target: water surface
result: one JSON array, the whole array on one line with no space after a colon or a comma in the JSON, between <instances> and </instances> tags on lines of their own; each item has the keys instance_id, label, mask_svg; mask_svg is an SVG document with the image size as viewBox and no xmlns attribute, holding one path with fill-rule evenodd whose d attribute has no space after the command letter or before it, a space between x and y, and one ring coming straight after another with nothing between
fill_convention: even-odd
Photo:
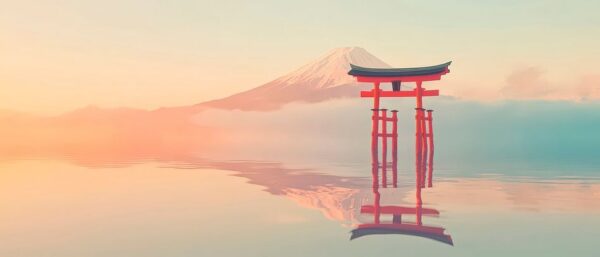
<instances>
[{"instance_id":1,"label":"water surface","mask_svg":"<svg viewBox=\"0 0 600 257\"><path fill-rule=\"evenodd\" d=\"M426 237L407 234L370 235L350 240L352 230L361 225L373 222L373 215L361 213L361 205L372 205L375 197L369 165L309 165L297 167L275 162L255 161L225 161L198 159L185 162L146 162L102 167L79 165L63 160L23 160L2 162L0 196L2 203L0 234L0 255L5 256L393 256L401 255L408 256L509 256L595 256L595 243L600 236L600 184L598 178L577 176L541 178L492 174L464 177L453 171L437 170L433 188L422 189L423 209L435 209L440 215L422 216L422 224L443 229L452 239L452 245ZM378 188L382 205L415 208L416 200L413 172L406 170L399 170L398 187ZM416 223L415 215L405 215L402 222ZM382 215L382 222L393 223L391 215ZM357 176L357 170L364 170L363 176Z\"/></svg>"}]
</instances>

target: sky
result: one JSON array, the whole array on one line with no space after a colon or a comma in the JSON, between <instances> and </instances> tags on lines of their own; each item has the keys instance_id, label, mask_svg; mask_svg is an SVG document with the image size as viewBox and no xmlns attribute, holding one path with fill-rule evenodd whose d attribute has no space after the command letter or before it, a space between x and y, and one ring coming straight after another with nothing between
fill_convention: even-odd
<instances>
[{"instance_id":1,"label":"sky","mask_svg":"<svg viewBox=\"0 0 600 257\"><path fill-rule=\"evenodd\" d=\"M504 99L590 101L600 100L600 74L595 63L600 57L600 18L596 11L600 9L600 2L579 0L571 1L330 1L145 1L140 0L104 1L0 1L0 108L42 114L56 114L91 105L106 107L130 107L152 109L167 106L187 105L225 96L260 85L291 71L337 47L360 46L395 67L430 65L452 60L451 72L439 85L442 93L470 100L495 101Z\"/></svg>"}]
</instances>

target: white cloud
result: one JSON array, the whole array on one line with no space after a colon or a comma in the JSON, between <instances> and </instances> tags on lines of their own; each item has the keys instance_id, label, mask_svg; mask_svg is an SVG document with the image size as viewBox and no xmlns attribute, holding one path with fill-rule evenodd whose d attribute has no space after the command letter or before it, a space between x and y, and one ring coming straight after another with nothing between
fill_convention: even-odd
<instances>
[{"instance_id":1,"label":"white cloud","mask_svg":"<svg viewBox=\"0 0 600 257\"><path fill-rule=\"evenodd\" d=\"M544 98L556 91L555 86L543 78L544 72L540 67L529 67L513 71L506 79L506 85L501 89L501 93L507 98L524 99Z\"/></svg>"}]
</instances>

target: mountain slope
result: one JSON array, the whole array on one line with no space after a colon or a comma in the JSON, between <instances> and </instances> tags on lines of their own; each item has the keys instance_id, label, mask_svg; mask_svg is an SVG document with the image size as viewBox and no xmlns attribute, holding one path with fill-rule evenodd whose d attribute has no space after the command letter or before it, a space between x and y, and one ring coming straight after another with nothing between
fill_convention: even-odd
<instances>
[{"instance_id":1,"label":"mountain slope","mask_svg":"<svg viewBox=\"0 0 600 257\"><path fill-rule=\"evenodd\" d=\"M346 74L350 69L350 63L368 67L391 67L359 46L334 49L322 57L288 74L256 88L224 98L202 103L196 106L201 106L225 109L256 110L272 110L277 109L283 105L292 102L318 102L333 98L356 97L359 91L364 88L365 84L355 82L355 78Z\"/></svg>"}]
</instances>

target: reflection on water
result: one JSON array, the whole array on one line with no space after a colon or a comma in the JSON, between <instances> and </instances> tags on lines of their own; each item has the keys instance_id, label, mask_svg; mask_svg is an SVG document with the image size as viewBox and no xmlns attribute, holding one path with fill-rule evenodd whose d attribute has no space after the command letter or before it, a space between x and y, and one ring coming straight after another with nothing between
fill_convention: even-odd
<instances>
[{"instance_id":1,"label":"reflection on water","mask_svg":"<svg viewBox=\"0 0 600 257\"><path fill-rule=\"evenodd\" d=\"M394 205L381 205L380 183L386 187L386 179L387 174L379 171L378 167L373 166L372 173L372 181L373 203L362 205L360 209L361 214L373 215L373 221L369 223L360 224L356 229L352 230L351 239L372 235L400 234L417 236L432 239L446 244L453 245L452 236L444 234L444 227L428 226L423 224L423 216L439 216L439 210L428 208L423 208L423 202L421 190L419 185L415 184L415 194L414 207ZM397 169L393 168L393 189L397 188ZM382 221L382 215L392 215L392 220L387 222ZM415 215L415 222L406 221L406 216ZM380 174L382 179L380 181Z\"/></svg>"},{"instance_id":2,"label":"reflection on water","mask_svg":"<svg viewBox=\"0 0 600 257\"><path fill-rule=\"evenodd\" d=\"M411 155L413 144L400 140L398 146L399 157L390 174L369 172L369 158L365 133L369 129L360 113L367 108L359 103L312 105L275 113L168 113L158 110L151 113L122 110L104 111L92 109L48 119L29 118L0 127L0 256L74 256L397 256L399 248L407 256L597 256L597 241L600 236L600 158L598 132L592 129L600 126L598 104L536 103L507 103L500 106L441 100L435 107L447 113L438 117L435 186L424 189L415 186L414 164ZM409 122L399 122L399 138L411 138L414 131ZM397 113L402 121L412 119L412 113Z\"/></svg>"},{"instance_id":3,"label":"reflection on water","mask_svg":"<svg viewBox=\"0 0 600 257\"><path fill-rule=\"evenodd\" d=\"M385 173L369 171L365 160L352 163L337 163L326 161L299 161L294 164L277 161L243 160L226 160L204 157L193 144L172 144L149 142L137 145L130 142L120 142L119 147L104 144L94 148L49 148L34 152L13 152L13 156L0 155L0 221L0 236L0 256L294 256L395 256L395 249L410 249L428 256L490 256L521 255L524 251L530 256L594 256L596 239L600 237L600 180L588 173L569 172L570 176L521 176L529 173L522 170L509 170L503 173L464 176L461 170L444 169L446 162L437 162L434 187L423 189L416 187L414 172L394 166ZM300 151L289 150L289 155L299 155ZM548 253L548 245L553 245L552 253Z\"/></svg>"},{"instance_id":4,"label":"reflection on water","mask_svg":"<svg viewBox=\"0 0 600 257\"><path fill-rule=\"evenodd\" d=\"M0 255L5 256L199 256L281 256L281 246L289 249L284 256L366 256L375 248L383 250L374 255L394 256L393 251L383 251L400 247L427 255L468 256L496 253L517 255L525 249L530 256L584 256L595 251L594 240L600 235L596 228L600 226L600 182L583 178L525 179L516 177L488 176L477 178L463 178L437 172L435 186L422 191L415 189L414 177L409 171L398 171L396 186L383 187L381 173L371 173L372 177L358 177L349 171L366 167L340 166L336 169L296 167L276 162L248 161L224 161L187 157L174 161L149 162L114 166L109 162L94 166L69 165L59 161L23 161L0 164L0 198L3 204L0 219L11 222L0 223ZM560 249L549 255L546 250L549 243ZM457 247L450 248L446 246L455 242ZM383 233L388 236L366 236ZM240 247L230 247L233 241ZM329 242L325 248L321 242Z\"/></svg>"}]
</instances>

